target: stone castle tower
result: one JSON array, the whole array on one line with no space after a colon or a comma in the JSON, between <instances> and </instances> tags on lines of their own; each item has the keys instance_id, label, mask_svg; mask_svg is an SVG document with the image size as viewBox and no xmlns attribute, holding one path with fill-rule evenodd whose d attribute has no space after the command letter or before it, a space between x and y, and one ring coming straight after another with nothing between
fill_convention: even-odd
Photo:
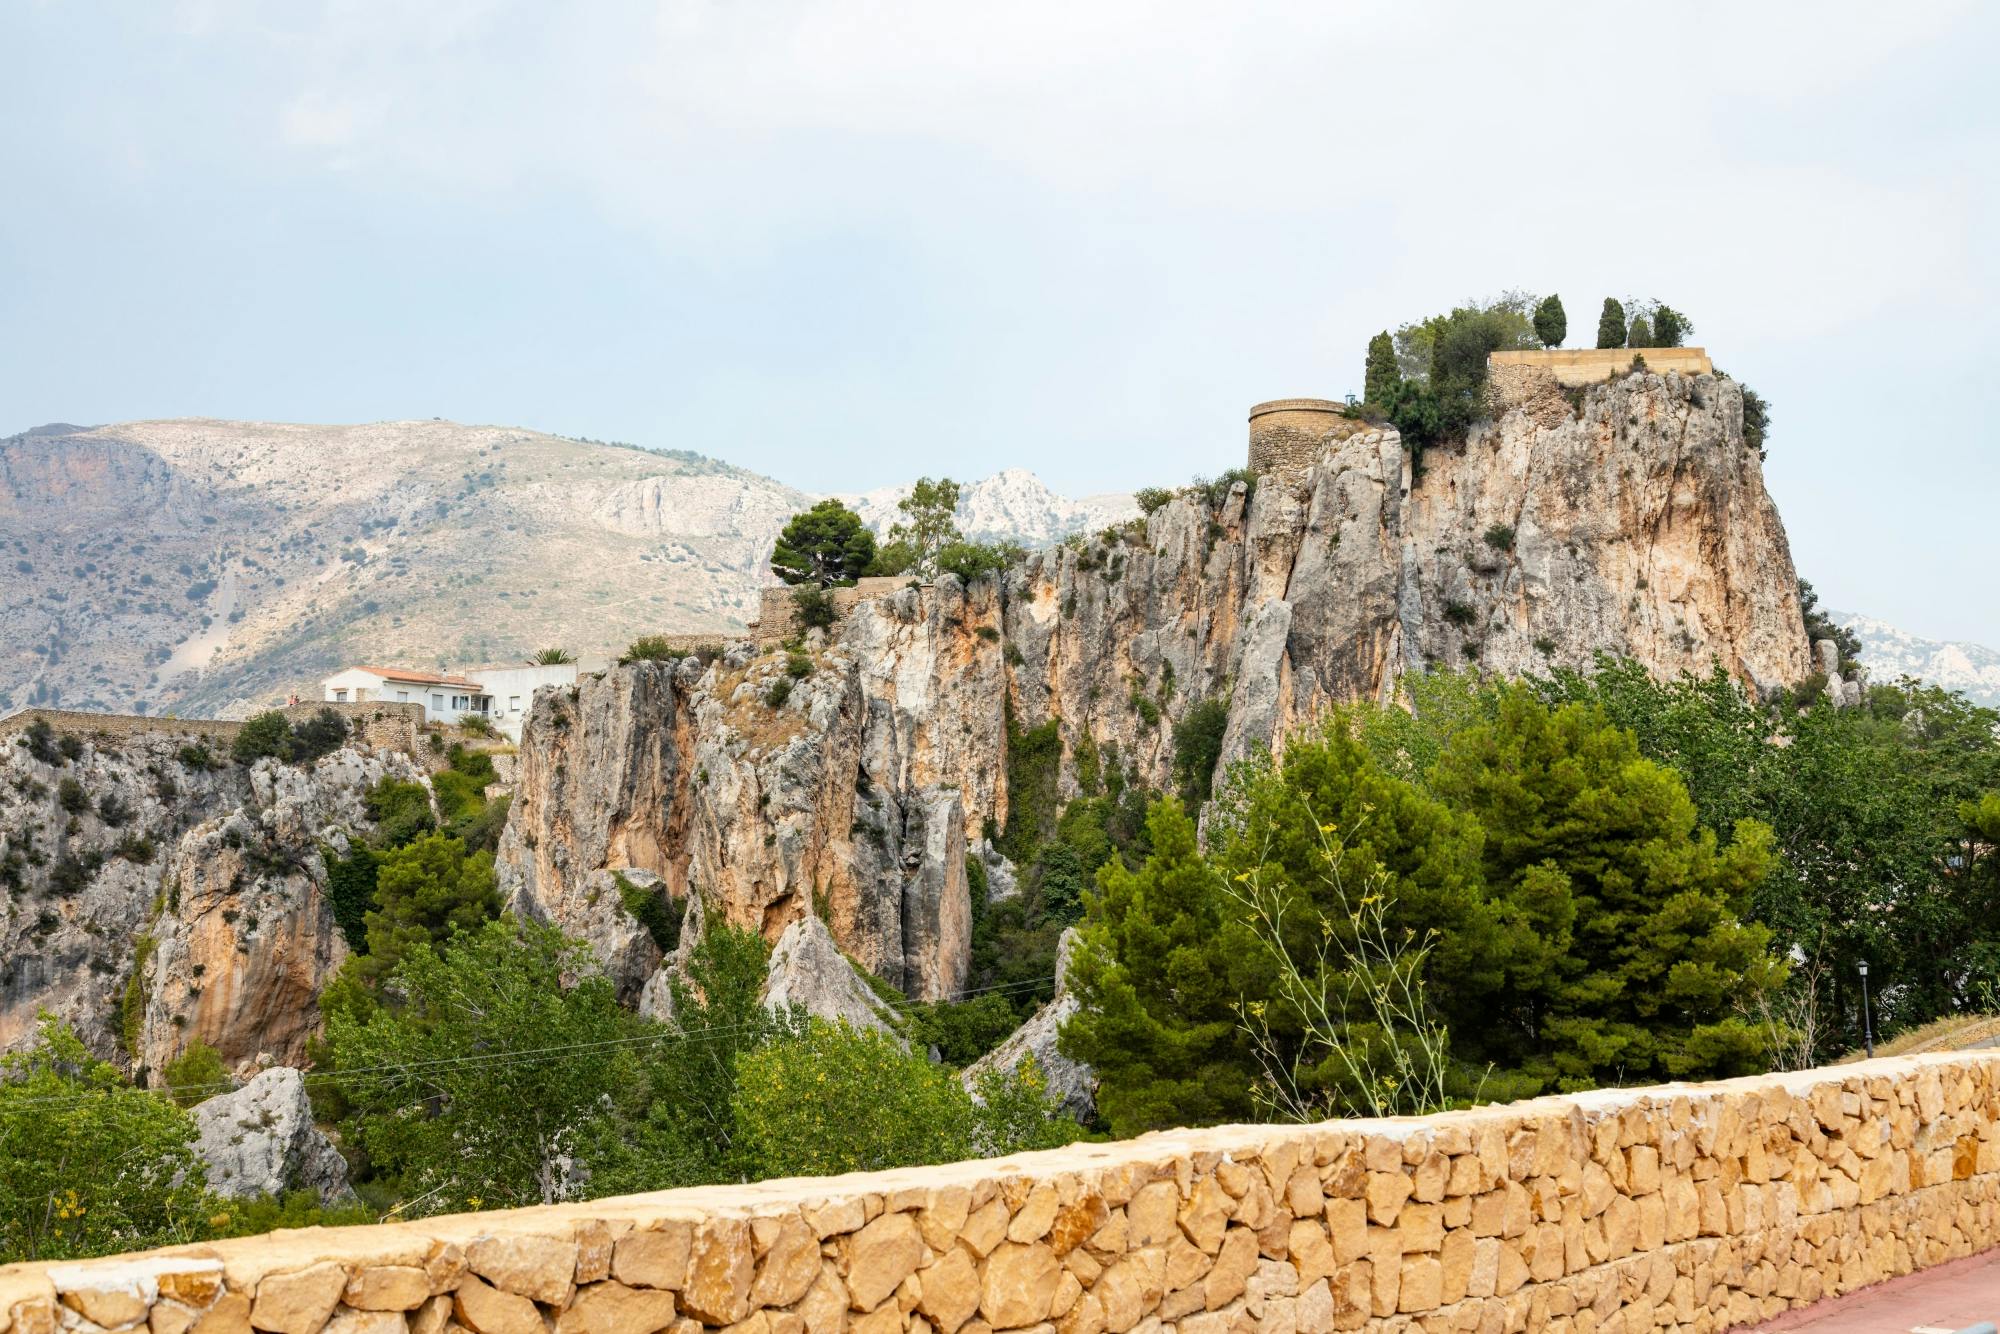
<instances>
[{"instance_id":1,"label":"stone castle tower","mask_svg":"<svg viewBox=\"0 0 2000 1334\"><path fill-rule=\"evenodd\" d=\"M1248 464L1251 471L1260 474L1302 470L1317 462L1330 435L1350 433L1361 425L1344 416L1345 405L1334 401L1311 398L1289 398L1260 403L1250 408Z\"/></svg>"}]
</instances>

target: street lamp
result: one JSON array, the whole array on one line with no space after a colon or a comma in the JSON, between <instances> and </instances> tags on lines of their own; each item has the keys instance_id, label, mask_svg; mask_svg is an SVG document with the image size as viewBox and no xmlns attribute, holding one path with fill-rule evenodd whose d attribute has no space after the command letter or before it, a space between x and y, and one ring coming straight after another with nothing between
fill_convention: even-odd
<instances>
[{"instance_id":1,"label":"street lamp","mask_svg":"<svg viewBox=\"0 0 2000 1334\"><path fill-rule=\"evenodd\" d=\"M1861 960L1859 967L1863 996L1864 1033L1868 1058L1872 1059L1874 1055L1874 1048L1872 1030L1872 1019L1870 1015L1868 980L1868 964Z\"/></svg>"}]
</instances>

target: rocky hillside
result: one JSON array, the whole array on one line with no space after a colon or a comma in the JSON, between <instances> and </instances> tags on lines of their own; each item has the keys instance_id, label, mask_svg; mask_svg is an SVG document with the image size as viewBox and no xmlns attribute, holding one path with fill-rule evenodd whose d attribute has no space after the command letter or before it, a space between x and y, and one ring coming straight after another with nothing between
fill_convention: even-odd
<instances>
[{"instance_id":1,"label":"rocky hillside","mask_svg":"<svg viewBox=\"0 0 2000 1334\"><path fill-rule=\"evenodd\" d=\"M616 957L620 940L601 920L605 868L634 867L662 877L676 896L700 890L733 920L775 937L804 913L822 916L845 953L916 997L951 995L964 983L969 925L965 857L1010 818L1009 768L1020 732L1054 719L1060 745L1037 780L1073 796L1079 763L1119 762L1151 787L1171 786L1175 726L1203 701L1222 700L1228 715L1222 763L1267 746L1338 701L1388 698L1405 671L1474 662L1507 673L1588 664L1598 650L1631 655L1659 672L1704 671L1716 658L1753 690L1801 680L1810 672L1792 561L1755 452L1742 444L1740 391L1729 380L1638 374L1590 390L1577 410L1561 399L1524 403L1413 469L1394 432L1365 430L1334 441L1310 472L1182 495L1115 534L1072 541L968 588L952 577L862 603L830 636L814 632L807 661L741 644L715 661L631 666L539 698L522 747L516 802L499 858L517 907L535 907Z\"/></svg>"},{"instance_id":2,"label":"rocky hillside","mask_svg":"<svg viewBox=\"0 0 2000 1334\"><path fill-rule=\"evenodd\" d=\"M1833 621L1854 633L1861 641L1860 659L1874 681L1887 682L1906 675L1962 693L1975 702L1991 707L2000 707L2000 652L1973 643L1927 640L1879 620L1853 613L1831 612Z\"/></svg>"},{"instance_id":3,"label":"rocky hillside","mask_svg":"<svg viewBox=\"0 0 2000 1334\"><path fill-rule=\"evenodd\" d=\"M65 731L40 744L24 732L0 738L0 1051L31 1040L39 1012L65 1018L101 1056L120 1052L154 1071L199 1036L233 1066L261 1055L297 1065L318 1022L317 995L347 953L325 898L325 848L345 854L349 837L371 830L362 795L384 775L422 782L412 759L396 751L338 750L305 768L263 759L248 767L227 762L225 748L193 730L110 736Z\"/></svg>"},{"instance_id":4,"label":"rocky hillside","mask_svg":"<svg viewBox=\"0 0 2000 1334\"><path fill-rule=\"evenodd\" d=\"M786 518L815 498L756 474L683 451L659 452L513 429L421 420L343 427L189 420L83 428L58 423L0 441L0 650L0 714L31 705L228 717L298 690L311 695L326 672L358 662L451 666L507 660L555 643L587 656L614 654L641 633L739 630L753 615L772 543ZM1018 468L966 486L960 519L979 539L1046 543L1135 514L1129 496L1067 501ZM884 527L907 487L855 498Z\"/></svg>"},{"instance_id":5,"label":"rocky hillside","mask_svg":"<svg viewBox=\"0 0 2000 1334\"><path fill-rule=\"evenodd\" d=\"M1663 673L1722 663L1754 689L1808 675L1795 576L1755 451L1742 447L1738 391L1728 381L1640 375L1591 389L1578 410L1528 402L1412 468L1394 432L1355 428L1307 472L1184 492L1143 518L1047 549L970 587L951 577L868 600L795 652L738 642L716 657L631 665L538 695L518 757L516 794L496 860L508 907L588 939L631 1003L655 1013L666 1002L661 948L625 907L625 887L660 885L692 909L679 936L683 953L711 910L778 943L796 926L783 990L828 1013L871 1009L844 956L915 998L950 998L966 986L973 922L969 860L1002 895L1013 875L988 838L1031 804L1075 795L1081 769L1112 764L1153 789L1173 786L1176 726L1204 705L1226 718L1220 764L1266 747L1340 700L1389 698L1404 672L1473 661L1506 673L1588 663L1598 649L1630 654ZM198 1035L229 1060L298 1061L318 1019L316 996L346 951L325 899L325 851L370 831L362 794L385 773L420 782L420 765L403 753L342 749L310 766L209 764L192 725L128 736L0 737L0 1048L21 1042L42 1009L67 1017L96 1049L156 1070Z\"/></svg>"}]
</instances>

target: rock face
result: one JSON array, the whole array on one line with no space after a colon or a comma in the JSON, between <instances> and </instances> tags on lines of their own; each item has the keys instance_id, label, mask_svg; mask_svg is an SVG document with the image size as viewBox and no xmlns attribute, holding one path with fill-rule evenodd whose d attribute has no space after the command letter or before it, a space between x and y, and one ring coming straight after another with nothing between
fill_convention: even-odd
<instances>
[{"instance_id":1,"label":"rock face","mask_svg":"<svg viewBox=\"0 0 2000 1334\"><path fill-rule=\"evenodd\" d=\"M323 845L344 852L349 836L371 829L362 797L384 775L424 782L418 766L400 752L344 749L323 757L308 769L262 759L249 769L232 763L191 724L188 731L56 736L61 748L42 758L24 736L0 738L0 1008L0 1049L33 1043L38 1011L65 1019L101 1057L123 1055L153 1074L199 1036L232 1065L259 1055L296 1063L318 1022L317 993L347 952L326 903Z\"/></svg>"},{"instance_id":2,"label":"rock face","mask_svg":"<svg viewBox=\"0 0 2000 1334\"><path fill-rule=\"evenodd\" d=\"M1097 1080L1091 1066L1063 1055L1057 1045L1061 1026L1081 1005L1068 988L1067 971L1079 937L1076 927L1066 929L1059 944L1054 995L1011 1036L963 1072L961 1078L968 1091L976 1092L980 1077L990 1071L1013 1071L1032 1056L1045 1082L1047 1096L1056 1101L1061 1112L1088 1126L1094 1117Z\"/></svg>"},{"instance_id":3,"label":"rock face","mask_svg":"<svg viewBox=\"0 0 2000 1334\"><path fill-rule=\"evenodd\" d=\"M194 1151L208 1169L208 1185L217 1193L233 1199L282 1194L293 1190L312 1189L324 1205L351 1199L346 1162L335 1147L314 1125L311 1105L300 1072L287 1066L264 1070L242 1088L203 1101L192 1110L199 1136Z\"/></svg>"},{"instance_id":4,"label":"rock face","mask_svg":"<svg viewBox=\"0 0 2000 1334\"><path fill-rule=\"evenodd\" d=\"M499 858L503 887L570 930L589 930L590 875L609 866L658 873L676 896L703 893L728 920L776 939L818 903L840 949L914 997L951 996L962 986L970 947L964 854L1007 817L1008 711L1021 729L1059 721L1058 794L1075 795L1077 751L1087 742L1157 788L1172 782L1174 726L1210 697L1227 701L1223 763L1271 746L1339 702L1391 699L1403 673L1441 664L1516 673L1590 665L1597 651L1633 656L1657 673L1705 672L1713 660L1758 691L1804 679L1811 671L1789 549L1755 452L1742 444L1740 388L1724 377L1634 374L1587 389L1578 408L1551 386L1513 379L1496 420L1479 425L1462 446L1429 450L1416 470L1389 429L1329 438L1318 464L1212 495L1191 491L1115 531L1050 549L969 588L952 576L861 602L813 645L794 682L782 651L741 644L714 663L636 664L540 698L523 742L518 793Z\"/></svg>"},{"instance_id":5,"label":"rock face","mask_svg":"<svg viewBox=\"0 0 2000 1334\"><path fill-rule=\"evenodd\" d=\"M797 1004L814 1016L834 1022L844 1022L858 1030L871 1029L887 1033L894 1033L893 1012L840 952L824 924L810 914L787 926L771 953L763 999L766 1006L775 1009Z\"/></svg>"}]
</instances>

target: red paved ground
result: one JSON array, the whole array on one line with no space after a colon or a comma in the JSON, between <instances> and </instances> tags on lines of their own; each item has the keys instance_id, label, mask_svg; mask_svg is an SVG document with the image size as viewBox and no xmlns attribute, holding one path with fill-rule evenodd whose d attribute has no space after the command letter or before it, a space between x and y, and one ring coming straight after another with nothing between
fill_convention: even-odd
<instances>
[{"instance_id":1,"label":"red paved ground","mask_svg":"<svg viewBox=\"0 0 2000 1334\"><path fill-rule=\"evenodd\" d=\"M1913 1328L1955 1330L1983 1321L2000 1321L2000 1249L1892 1280L1782 1316L1753 1328L1757 1331L1808 1331L1812 1334L1908 1334Z\"/></svg>"}]
</instances>

